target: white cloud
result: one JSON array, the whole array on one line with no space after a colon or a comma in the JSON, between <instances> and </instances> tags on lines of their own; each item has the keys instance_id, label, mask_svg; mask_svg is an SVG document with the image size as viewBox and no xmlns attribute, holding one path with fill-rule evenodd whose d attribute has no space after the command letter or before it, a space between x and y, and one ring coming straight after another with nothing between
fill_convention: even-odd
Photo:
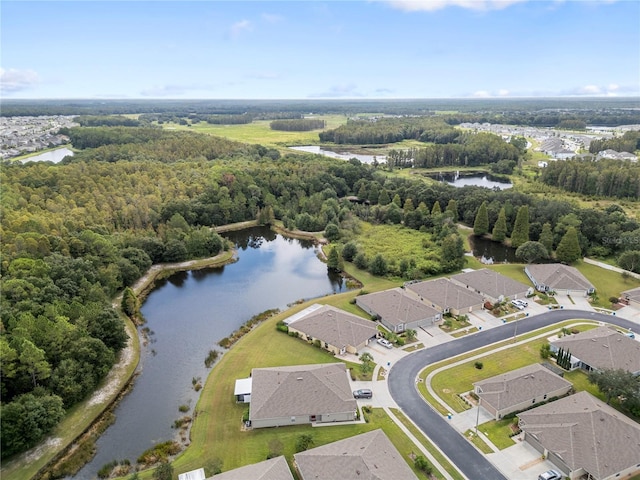
<instances>
[{"instance_id":1,"label":"white cloud","mask_svg":"<svg viewBox=\"0 0 640 480\"><path fill-rule=\"evenodd\" d=\"M248 20L244 19L243 20L236 22L230 27L229 31L231 38L236 38L244 32L253 30L252 23Z\"/></svg>"},{"instance_id":2,"label":"white cloud","mask_svg":"<svg viewBox=\"0 0 640 480\"><path fill-rule=\"evenodd\" d=\"M192 95L194 94L190 92L205 91L210 91L213 87L209 85L195 84L187 85L170 84L166 85L158 86L157 85L140 92L141 96L154 98L171 97L179 97L189 93Z\"/></svg>"},{"instance_id":3,"label":"white cloud","mask_svg":"<svg viewBox=\"0 0 640 480\"><path fill-rule=\"evenodd\" d=\"M39 83L40 81L38 74L32 70L4 69L0 67L0 91L3 93L14 93L31 88Z\"/></svg>"},{"instance_id":4,"label":"white cloud","mask_svg":"<svg viewBox=\"0 0 640 480\"><path fill-rule=\"evenodd\" d=\"M498 96L505 97L503 96L508 96L510 95L510 91L506 89L500 89L498 92Z\"/></svg>"},{"instance_id":5,"label":"white cloud","mask_svg":"<svg viewBox=\"0 0 640 480\"><path fill-rule=\"evenodd\" d=\"M344 84L331 86L327 91L319 93L311 94L310 93L309 97L314 98L326 98L363 97L364 95L357 90L357 85L350 83L352 84Z\"/></svg>"},{"instance_id":6,"label":"white cloud","mask_svg":"<svg viewBox=\"0 0 640 480\"><path fill-rule=\"evenodd\" d=\"M472 95L472 97L481 98L489 98L492 96L490 92L485 90L481 90L474 92Z\"/></svg>"},{"instance_id":7,"label":"white cloud","mask_svg":"<svg viewBox=\"0 0 640 480\"><path fill-rule=\"evenodd\" d=\"M434 11L447 8L452 6L479 11L500 10L508 7L514 4L524 2L530 0L386 0L390 5L395 8L406 11Z\"/></svg>"}]
</instances>

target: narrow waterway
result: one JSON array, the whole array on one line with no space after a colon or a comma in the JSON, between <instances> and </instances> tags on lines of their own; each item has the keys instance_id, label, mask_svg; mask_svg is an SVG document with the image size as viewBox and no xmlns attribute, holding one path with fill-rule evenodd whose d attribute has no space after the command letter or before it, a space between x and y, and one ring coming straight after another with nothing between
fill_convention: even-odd
<instances>
[{"instance_id":1,"label":"narrow waterway","mask_svg":"<svg viewBox=\"0 0 640 480\"><path fill-rule=\"evenodd\" d=\"M151 332L150 341L141 353L140 372L133 389L122 401L115 411L116 421L97 442L97 455L75 477L83 480L96 478L99 468L110 461L128 459L134 464L140 454L157 443L173 439L177 433L172 427L173 422L185 414L179 411L180 406L187 405L191 413L199 394L193 389L193 381L205 381L209 371L203 364L209 350L222 350L216 343L255 315L271 308L286 309L288 305L296 301L344 291L346 287L342 277L328 275L326 265L317 258L317 250L311 242L285 238L265 228L254 228L225 235L237 246L238 262L223 267L178 273L160 282L147 298L141 310Z\"/></svg>"}]
</instances>

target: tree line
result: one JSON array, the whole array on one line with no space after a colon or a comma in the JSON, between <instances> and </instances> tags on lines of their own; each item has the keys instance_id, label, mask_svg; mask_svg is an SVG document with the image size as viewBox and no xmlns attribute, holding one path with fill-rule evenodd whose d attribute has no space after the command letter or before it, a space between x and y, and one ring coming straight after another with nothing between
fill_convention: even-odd
<instances>
[{"instance_id":1,"label":"tree line","mask_svg":"<svg viewBox=\"0 0 640 480\"><path fill-rule=\"evenodd\" d=\"M553 162L541 171L540 180L545 184L561 188L565 190L591 196L601 196L636 200L640 198L640 165L627 161L604 159L597 161L577 159Z\"/></svg>"},{"instance_id":2,"label":"tree line","mask_svg":"<svg viewBox=\"0 0 640 480\"><path fill-rule=\"evenodd\" d=\"M280 120L275 120L269 123L272 130L289 131L309 131L317 129L321 129L325 127L326 121L319 119L284 119Z\"/></svg>"},{"instance_id":3,"label":"tree line","mask_svg":"<svg viewBox=\"0 0 640 480\"><path fill-rule=\"evenodd\" d=\"M605 139L593 140L589 146L589 152L594 154L607 149L611 149L620 152L634 153L635 151L640 150L640 131L627 131L620 137L616 137Z\"/></svg>"}]
</instances>

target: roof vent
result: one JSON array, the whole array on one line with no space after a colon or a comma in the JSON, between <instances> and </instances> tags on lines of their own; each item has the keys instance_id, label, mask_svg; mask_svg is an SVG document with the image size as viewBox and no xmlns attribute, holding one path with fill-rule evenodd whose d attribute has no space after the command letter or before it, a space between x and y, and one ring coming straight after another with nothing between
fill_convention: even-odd
<instances>
[{"instance_id":1,"label":"roof vent","mask_svg":"<svg viewBox=\"0 0 640 480\"><path fill-rule=\"evenodd\" d=\"M303 377L297 377L298 382L299 381L303 380Z\"/></svg>"}]
</instances>

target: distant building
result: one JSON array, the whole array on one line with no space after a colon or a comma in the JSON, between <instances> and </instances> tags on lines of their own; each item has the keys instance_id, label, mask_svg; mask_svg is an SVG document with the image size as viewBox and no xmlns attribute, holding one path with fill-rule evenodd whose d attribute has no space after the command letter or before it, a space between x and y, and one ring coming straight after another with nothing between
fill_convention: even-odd
<instances>
[{"instance_id":1,"label":"distant building","mask_svg":"<svg viewBox=\"0 0 640 480\"><path fill-rule=\"evenodd\" d=\"M638 160L637 156L631 153L627 152L618 152L611 149L607 149L599 152L596 157L596 160L603 159L611 159L625 161L637 162Z\"/></svg>"}]
</instances>

